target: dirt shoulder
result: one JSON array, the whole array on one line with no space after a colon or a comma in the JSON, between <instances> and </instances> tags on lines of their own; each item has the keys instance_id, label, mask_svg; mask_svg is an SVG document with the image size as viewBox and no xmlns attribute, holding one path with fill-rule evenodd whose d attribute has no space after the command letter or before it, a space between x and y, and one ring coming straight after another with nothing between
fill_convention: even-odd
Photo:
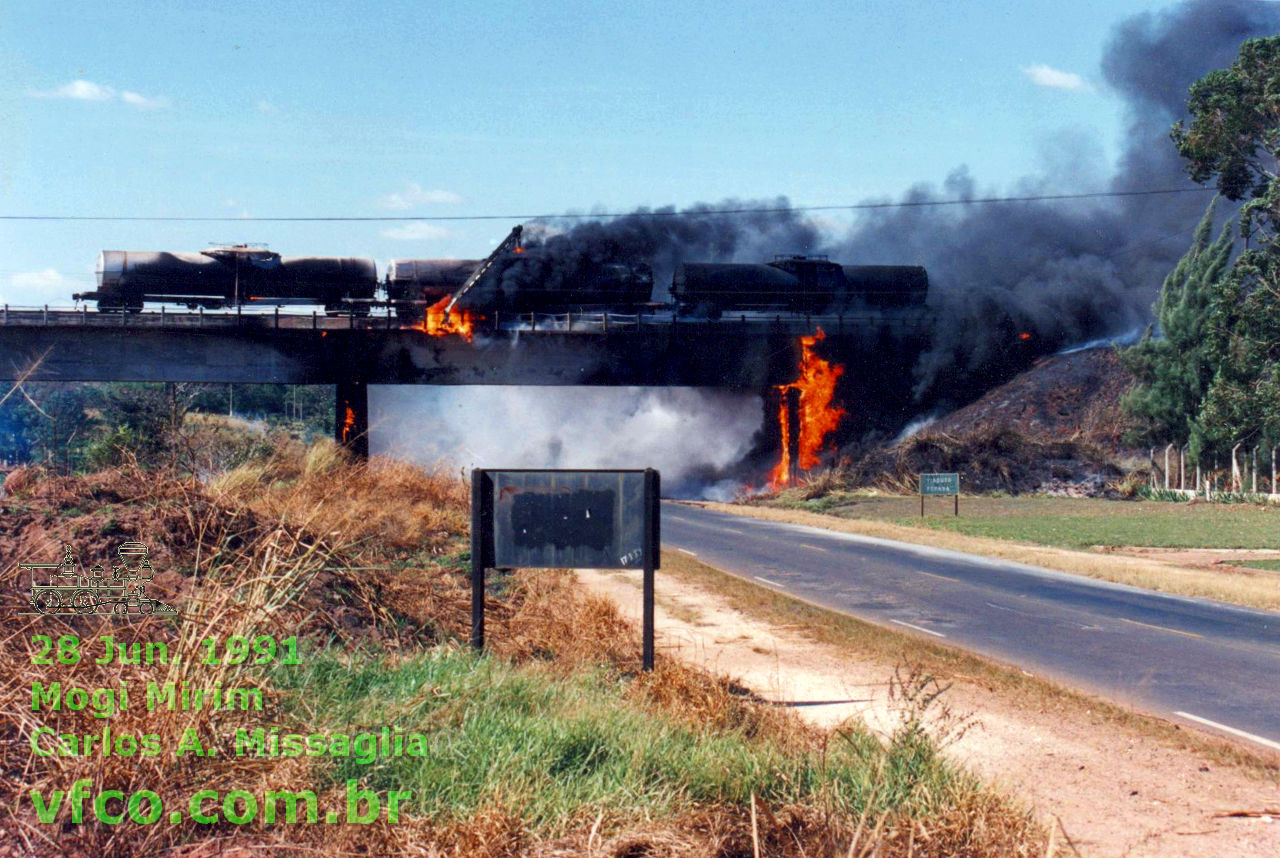
<instances>
[{"instance_id":1,"label":"dirt shoulder","mask_svg":"<svg viewBox=\"0 0 1280 858\"><path fill-rule=\"evenodd\" d=\"M948 753L1002 790L1026 804L1048 825L1061 824L1058 840L1086 856L1185 856L1224 855L1273 858L1280 853L1280 791L1274 776L1223 761L1223 754L1176 744L1141 727L1117 723L1113 714L1091 710L1088 703L1034 693L1020 693L982 678L955 673L946 677L953 685L942 699L952 716L940 715L939 729L973 716L977 722L949 747ZM825 727L856 719L886 733L896 721L888 691L896 666L893 640L878 653L822 641L803 624L781 625L744 612L717 590L710 571L688 561L686 569L660 572L656 616L659 651L734 677L768 699L793 706L803 717ZM639 624L639 572L578 572L580 582L591 591L611 597L630 620ZM883 636L909 646L910 639L885 630ZM1233 811L1254 815L1222 816Z\"/></svg>"},{"instance_id":2,"label":"dirt shoulder","mask_svg":"<svg viewBox=\"0 0 1280 858\"><path fill-rule=\"evenodd\" d=\"M1266 610L1280 611L1280 574L1225 564L1202 564L1193 550L1164 550L1144 554L1138 549L1102 553L1062 549L862 519L849 519L798 510L708 502L697 505L721 512L943 548L1007 560L1173 594L1205 598Z\"/></svg>"}]
</instances>

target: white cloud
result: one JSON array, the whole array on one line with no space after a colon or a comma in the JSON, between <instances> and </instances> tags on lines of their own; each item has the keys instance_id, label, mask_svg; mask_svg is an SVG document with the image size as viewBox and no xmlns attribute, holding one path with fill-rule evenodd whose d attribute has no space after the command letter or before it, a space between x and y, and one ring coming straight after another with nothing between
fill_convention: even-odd
<instances>
[{"instance_id":1,"label":"white cloud","mask_svg":"<svg viewBox=\"0 0 1280 858\"><path fill-rule=\"evenodd\" d=\"M117 99L138 109L149 110L166 108L170 106L170 100L165 97L148 97L129 90L118 91L113 87L82 79L77 79L53 90L45 91L31 91L31 96L38 98L51 98L87 101L112 101Z\"/></svg>"},{"instance_id":2,"label":"white cloud","mask_svg":"<svg viewBox=\"0 0 1280 858\"><path fill-rule=\"evenodd\" d=\"M100 101L109 100L115 97L116 92L113 88L82 79L77 79L54 90L48 91L33 91L30 95L40 98L63 98L79 100Z\"/></svg>"},{"instance_id":3,"label":"white cloud","mask_svg":"<svg viewBox=\"0 0 1280 858\"><path fill-rule=\"evenodd\" d=\"M255 105L257 110L262 113L270 115L279 114L279 108L271 102L265 99L258 99Z\"/></svg>"},{"instance_id":4,"label":"white cloud","mask_svg":"<svg viewBox=\"0 0 1280 858\"><path fill-rule=\"evenodd\" d=\"M432 224L421 221L414 221L401 226L385 230L381 234L385 237L400 240L437 240L451 237L452 233L448 230Z\"/></svg>"},{"instance_id":5,"label":"white cloud","mask_svg":"<svg viewBox=\"0 0 1280 858\"><path fill-rule=\"evenodd\" d=\"M164 97L157 97L151 98L143 96L137 93L125 90L121 94L121 99L126 103L143 110L163 109L170 106L170 102L168 98Z\"/></svg>"},{"instance_id":6,"label":"white cloud","mask_svg":"<svg viewBox=\"0 0 1280 858\"><path fill-rule=\"evenodd\" d=\"M462 197L458 194L450 191L438 189L424 190L418 183L410 182L403 191L395 192L381 197L378 202L381 207L396 210L407 210L425 204L458 203L462 201Z\"/></svg>"},{"instance_id":7,"label":"white cloud","mask_svg":"<svg viewBox=\"0 0 1280 858\"><path fill-rule=\"evenodd\" d=\"M71 301L71 293L79 291L85 291L85 287L53 268L47 268L42 270L14 273L9 278L6 293L3 297L3 302L20 306L69 305Z\"/></svg>"},{"instance_id":8,"label":"white cloud","mask_svg":"<svg viewBox=\"0 0 1280 858\"><path fill-rule=\"evenodd\" d=\"M1036 85L1049 88L1069 90L1090 90L1089 86L1079 74L1059 70L1043 64L1022 67L1023 73Z\"/></svg>"}]
</instances>

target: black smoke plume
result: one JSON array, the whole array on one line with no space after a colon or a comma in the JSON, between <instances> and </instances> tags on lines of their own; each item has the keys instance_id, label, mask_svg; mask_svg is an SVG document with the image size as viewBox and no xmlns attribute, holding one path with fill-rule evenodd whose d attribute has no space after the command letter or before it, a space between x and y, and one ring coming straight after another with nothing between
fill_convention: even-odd
<instances>
[{"instance_id":1,"label":"black smoke plume","mask_svg":"<svg viewBox=\"0 0 1280 858\"><path fill-rule=\"evenodd\" d=\"M1194 189L1168 136L1170 125L1183 116L1188 85L1208 71L1229 65L1244 39L1280 32L1280 5L1252 0L1200 0L1136 16L1116 26L1102 60L1102 77L1127 103L1127 133L1122 157L1113 176L1099 169L1091 147L1069 132L1052 148L1061 154L1039 172L1004 188L983 187L960 165L939 186L921 183L897 200L910 205L864 212L845 235L830 236L802 213L789 210L787 200L731 200L693 207L674 218L647 209L605 220L554 222L533 226L528 258L502 272L499 282L504 295L525 289L558 288L607 261L652 264L656 299L662 300L674 266L684 261L764 262L775 253L822 252L845 264L925 265L931 278L930 299L937 320L930 349L917 364L916 398L935 407L964 401L1020 367L1009 360L1011 341L1029 333L1018 360L1146 324L1162 279L1184 251L1192 229L1211 198L1207 192L1085 200L929 206L937 201L1072 193L1107 187L1114 191ZM718 209L778 208L768 213L717 214Z\"/></svg>"}]
</instances>

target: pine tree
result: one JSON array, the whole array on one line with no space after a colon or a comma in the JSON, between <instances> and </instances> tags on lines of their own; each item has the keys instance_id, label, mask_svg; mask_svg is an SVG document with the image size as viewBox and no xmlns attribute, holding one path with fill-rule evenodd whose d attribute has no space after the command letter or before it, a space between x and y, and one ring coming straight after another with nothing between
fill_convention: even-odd
<instances>
[{"instance_id":1,"label":"pine tree","mask_svg":"<svg viewBox=\"0 0 1280 858\"><path fill-rule=\"evenodd\" d=\"M1124 361L1139 381L1122 403L1127 411L1142 420L1142 428L1137 431L1135 441L1191 443L1197 453L1205 437L1197 419L1217 367L1207 334L1210 312L1229 266L1232 244L1229 226L1225 226L1216 240L1211 240L1214 207L1212 203L1196 228L1190 248L1165 280L1154 309L1159 331L1149 330L1142 340L1123 354Z\"/></svg>"},{"instance_id":2,"label":"pine tree","mask_svg":"<svg viewBox=\"0 0 1280 858\"><path fill-rule=\"evenodd\" d=\"M1280 442L1280 254L1273 243L1265 250L1250 250L1240 257L1212 300L1206 343L1214 356L1215 372L1206 395L1197 428L1205 444L1226 448L1238 440L1269 446Z\"/></svg>"}]
</instances>

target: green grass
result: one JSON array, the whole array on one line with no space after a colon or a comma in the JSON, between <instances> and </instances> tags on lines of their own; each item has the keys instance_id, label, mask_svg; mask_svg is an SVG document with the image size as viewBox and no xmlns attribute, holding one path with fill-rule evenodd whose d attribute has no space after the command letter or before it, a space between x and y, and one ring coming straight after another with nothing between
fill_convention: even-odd
<instances>
[{"instance_id":1,"label":"green grass","mask_svg":"<svg viewBox=\"0 0 1280 858\"><path fill-rule=\"evenodd\" d=\"M1240 564L1247 567L1254 568L1263 570L1280 572L1280 560L1251 560Z\"/></svg>"},{"instance_id":2,"label":"green grass","mask_svg":"<svg viewBox=\"0 0 1280 858\"><path fill-rule=\"evenodd\" d=\"M919 497L883 496L837 493L811 501L783 498L775 505L820 512L851 519L874 519L909 526L955 531L963 534L1077 549L1098 546L1134 546L1178 548L1280 548L1280 508L1239 504L1198 504L1035 497L961 497L959 518L954 517L951 498L926 498L926 518L920 518Z\"/></svg>"},{"instance_id":3,"label":"green grass","mask_svg":"<svg viewBox=\"0 0 1280 858\"><path fill-rule=\"evenodd\" d=\"M480 657L457 647L442 647L393 664L372 656L351 659L332 652L318 654L306 668L281 669L273 678L284 691L292 690L297 708L323 714L311 729L351 733L393 725L429 736L429 756L380 758L365 764L338 757L326 773L334 782L356 777L374 790L412 789L414 813L442 821L467 819L478 810L495 804L515 813L534 829L555 831L586 813L657 818L694 807L722 803L749 804L752 794L774 805L804 802L857 815L870 802L872 813L899 809L925 812L950 798L978 790L976 782L940 758L933 743L917 728L904 728L886 750L874 736L862 730L846 730L831 740L824 753L806 743L785 743L737 730L694 726L690 720L659 714L626 698L625 680L600 670L561 675Z\"/></svg>"}]
</instances>

